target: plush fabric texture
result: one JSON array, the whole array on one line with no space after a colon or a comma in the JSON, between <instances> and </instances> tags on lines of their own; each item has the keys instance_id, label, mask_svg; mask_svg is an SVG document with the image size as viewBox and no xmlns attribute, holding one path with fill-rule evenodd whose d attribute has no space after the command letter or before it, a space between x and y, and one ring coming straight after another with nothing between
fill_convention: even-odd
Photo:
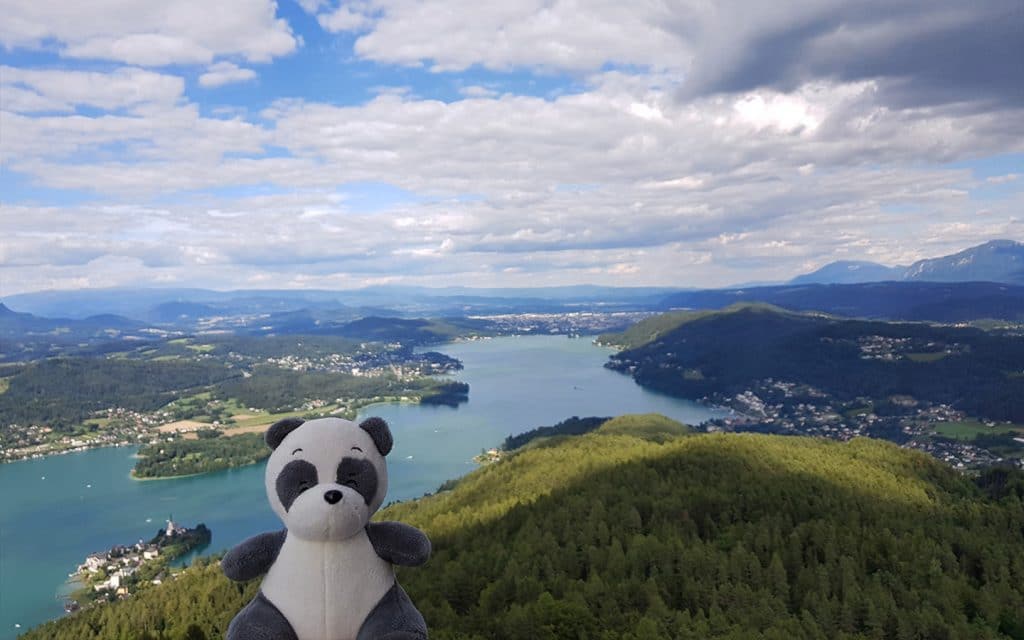
<instances>
[{"instance_id":1,"label":"plush fabric texture","mask_svg":"<svg viewBox=\"0 0 1024 640\"><path fill-rule=\"evenodd\" d=\"M303 424L304 420L297 418L286 418L271 425L265 436L265 441L271 449L276 449L288 434Z\"/></svg>"},{"instance_id":2,"label":"plush fabric texture","mask_svg":"<svg viewBox=\"0 0 1024 640\"><path fill-rule=\"evenodd\" d=\"M231 622L224 640L299 640L291 626L279 610L264 595L261 590L257 595Z\"/></svg>"},{"instance_id":3,"label":"plush fabric texture","mask_svg":"<svg viewBox=\"0 0 1024 640\"><path fill-rule=\"evenodd\" d=\"M356 640L427 640L427 631L425 621L404 590L396 582L364 622Z\"/></svg>"},{"instance_id":4,"label":"plush fabric texture","mask_svg":"<svg viewBox=\"0 0 1024 640\"><path fill-rule=\"evenodd\" d=\"M337 483L352 488L364 498L364 502L369 505L377 493L378 477L372 463L364 459L344 457L338 467L337 474Z\"/></svg>"},{"instance_id":5,"label":"plush fabric texture","mask_svg":"<svg viewBox=\"0 0 1024 640\"><path fill-rule=\"evenodd\" d=\"M359 427L370 434L379 452L382 456L386 456L391 451L393 444L393 439L388 426L384 420L378 417L371 417L362 422Z\"/></svg>"},{"instance_id":6,"label":"plush fabric texture","mask_svg":"<svg viewBox=\"0 0 1024 640\"><path fill-rule=\"evenodd\" d=\"M304 460L293 460L286 465L276 479L275 486L278 498L287 512L297 497L302 493L318 484L318 475L317 468L312 464Z\"/></svg>"},{"instance_id":7,"label":"plush fabric texture","mask_svg":"<svg viewBox=\"0 0 1024 640\"><path fill-rule=\"evenodd\" d=\"M265 469L267 498L287 529L260 534L245 541L227 553L221 563L225 575L234 580L249 580L265 574L259 595L232 620L226 640L421 640L427 637L426 623L394 576L393 565L419 566L426 562L432 549L428 537L416 528L397 522L369 523L370 518L382 503L387 491L387 469L384 457L394 445L387 422L373 417L359 424L336 418L325 418L304 422L298 419L281 420L270 427L265 439L273 451Z\"/></svg>"},{"instance_id":8,"label":"plush fabric texture","mask_svg":"<svg viewBox=\"0 0 1024 640\"><path fill-rule=\"evenodd\" d=\"M228 578L238 581L247 581L258 577L266 572L277 557L286 537L286 529L275 532L269 532L250 537L229 551L224 557L221 562L222 569Z\"/></svg>"},{"instance_id":9,"label":"plush fabric texture","mask_svg":"<svg viewBox=\"0 0 1024 640\"><path fill-rule=\"evenodd\" d=\"M420 566L428 560L431 552L431 543L425 534L419 530L403 523L390 521L390 522L369 523L366 528L369 539L377 555L391 563L403 566Z\"/></svg>"}]
</instances>

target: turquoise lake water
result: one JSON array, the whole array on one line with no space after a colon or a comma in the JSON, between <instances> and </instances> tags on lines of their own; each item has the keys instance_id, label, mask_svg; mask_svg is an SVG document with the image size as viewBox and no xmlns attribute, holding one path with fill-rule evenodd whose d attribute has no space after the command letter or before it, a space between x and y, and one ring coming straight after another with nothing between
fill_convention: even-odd
<instances>
[{"instance_id":1,"label":"turquoise lake water","mask_svg":"<svg viewBox=\"0 0 1024 640\"><path fill-rule=\"evenodd\" d=\"M263 465L180 479L140 482L130 479L134 448L108 448L0 465L0 640L13 640L19 632L62 614L62 596L68 574L90 553L152 537L169 516L188 527L204 521L213 531L212 543L202 553L221 551L256 533L281 527L268 505L263 486ZM454 377L470 384L469 402L456 408L406 404L381 404L367 407L361 416L378 415L390 423L396 443L389 457L389 501L411 499L435 490L445 480L463 475L476 467L471 458L482 450L499 445L506 436L575 416L607 416L654 411L693 425L723 412L643 390L630 377L602 368L611 350L593 346L588 339L570 339L560 336L533 336L455 343L437 349L462 360L466 368Z\"/></svg>"}]
</instances>

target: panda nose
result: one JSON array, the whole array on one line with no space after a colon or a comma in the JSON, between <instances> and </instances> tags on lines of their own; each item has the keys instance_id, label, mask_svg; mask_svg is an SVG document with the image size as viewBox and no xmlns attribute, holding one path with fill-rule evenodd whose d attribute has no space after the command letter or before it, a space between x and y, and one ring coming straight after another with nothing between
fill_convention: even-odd
<instances>
[{"instance_id":1,"label":"panda nose","mask_svg":"<svg viewBox=\"0 0 1024 640\"><path fill-rule=\"evenodd\" d=\"M339 490L328 490L324 495L325 501L332 505L338 503L342 499L343 495Z\"/></svg>"}]
</instances>

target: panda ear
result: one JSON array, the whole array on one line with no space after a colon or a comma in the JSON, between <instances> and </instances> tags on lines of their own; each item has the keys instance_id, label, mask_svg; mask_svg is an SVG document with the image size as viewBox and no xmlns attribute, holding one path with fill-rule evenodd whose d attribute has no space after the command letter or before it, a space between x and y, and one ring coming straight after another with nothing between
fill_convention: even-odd
<instances>
[{"instance_id":1,"label":"panda ear","mask_svg":"<svg viewBox=\"0 0 1024 640\"><path fill-rule=\"evenodd\" d=\"M299 418L286 418L272 424L265 435L265 440L268 446L272 449L276 449L287 435L304 423L304 420Z\"/></svg>"},{"instance_id":2,"label":"panda ear","mask_svg":"<svg viewBox=\"0 0 1024 640\"><path fill-rule=\"evenodd\" d=\"M376 417L372 417L363 421L359 426L369 434L373 440L378 450L382 456L386 456L391 450L393 445L393 439L388 424L382 418Z\"/></svg>"}]
</instances>

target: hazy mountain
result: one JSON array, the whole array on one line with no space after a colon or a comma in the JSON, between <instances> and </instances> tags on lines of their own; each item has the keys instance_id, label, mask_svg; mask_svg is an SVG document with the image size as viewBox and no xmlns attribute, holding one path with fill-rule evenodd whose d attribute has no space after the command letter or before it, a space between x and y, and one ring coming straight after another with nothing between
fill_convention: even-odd
<instances>
[{"instance_id":1,"label":"hazy mountain","mask_svg":"<svg viewBox=\"0 0 1024 640\"><path fill-rule=\"evenodd\" d=\"M911 280L949 282L982 281L1024 284L1024 244L1010 240L994 240L949 256L918 261L906 269L904 279Z\"/></svg>"},{"instance_id":2,"label":"hazy mountain","mask_svg":"<svg viewBox=\"0 0 1024 640\"><path fill-rule=\"evenodd\" d=\"M0 361L27 360L63 353L92 351L112 343L125 340L149 340L157 337L146 330L146 324L116 315L108 314L95 315L80 319L38 317L33 314L13 311L0 302Z\"/></svg>"},{"instance_id":3,"label":"hazy mountain","mask_svg":"<svg viewBox=\"0 0 1024 640\"><path fill-rule=\"evenodd\" d=\"M1024 284L1024 244L1011 240L994 240L951 255L917 261L909 267L899 266L891 267L873 262L853 261L839 261L830 263L811 273L799 276L791 280L790 284L840 284L904 280L909 281L953 282L997 282L1015 284Z\"/></svg>"},{"instance_id":4,"label":"hazy mountain","mask_svg":"<svg viewBox=\"0 0 1024 640\"><path fill-rule=\"evenodd\" d=\"M764 302L795 311L819 311L843 316L922 321L961 322L983 319L997 319L1024 322L1024 286L986 282L950 283L926 282L877 282L854 284L812 284L696 291L679 293L665 298L662 308L719 309L738 302Z\"/></svg>"},{"instance_id":5,"label":"hazy mountain","mask_svg":"<svg viewBox=\"0 0 1024 640\"><path fill-rule=\"evenodd\" d=\"M373 287L355 290L253 290L219 291L198 289L90 289L71 291L44 291L9 296L5 300L12 308L42 316L80 318L103 313L111 313L158 324L189 326L200 318L250 316L286 313L300 311L335 313L343 310L350 315L377 314L415 316L431 315L437 316L492 313L545 312L594 309L641 308L653 307L667 295L682 289L666 287L609 287L582 285L561 287L475 289L463 287L436 288L397 286Z\"/></svg>"},{"instance_id":6,"label":"hazy mountain","mask_svg":"<svg viewBox=\"0 0 1024 640\"><path fill-rule=\"evenodd\" d=\"M878 263L863 261L838 261L829 264L811 273L799 276L791 280L791 284L837 284L901 280L904 271L904 267L889 267Z\"/></svg>"}]
</instances>

